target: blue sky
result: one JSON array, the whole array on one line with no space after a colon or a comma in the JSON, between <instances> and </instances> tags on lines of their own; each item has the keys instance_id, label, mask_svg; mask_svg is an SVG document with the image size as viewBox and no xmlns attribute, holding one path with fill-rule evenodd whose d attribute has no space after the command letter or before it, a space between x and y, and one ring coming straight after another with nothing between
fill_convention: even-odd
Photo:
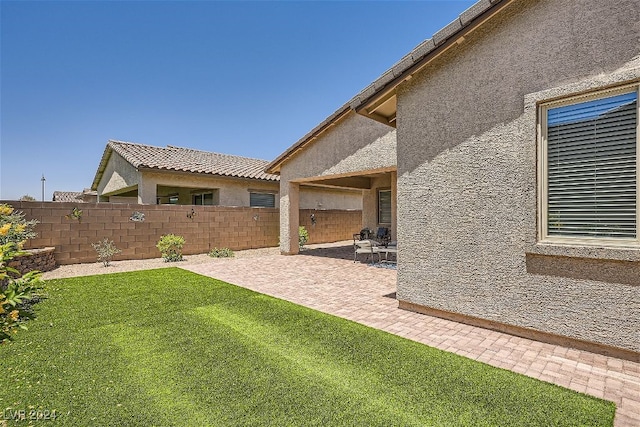
<instances>
[{"instance_id":1,"label":"blue sky","mask_svg":"<svg viewBox=\"0 0 640 427\"><path fill-rule=\"evenodd\" d=\"M90 186L108 139L115 139L161 146L168 144L269 160L274 159L425 39L457 17L474 2L470 1L372 2L268 2L50 1L42 2L0 1L0 199L15 200L26 194L41 200L41 175L46 176L46 200L51 200L53 190L78 191Z\"/></svg>"}]
</instances>

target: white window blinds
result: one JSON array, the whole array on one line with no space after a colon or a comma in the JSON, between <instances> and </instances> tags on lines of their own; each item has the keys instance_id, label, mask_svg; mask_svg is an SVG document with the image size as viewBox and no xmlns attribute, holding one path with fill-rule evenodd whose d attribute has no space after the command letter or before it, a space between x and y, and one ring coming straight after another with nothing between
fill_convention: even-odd
<instances>
[{"instance_id":1,"label":"white window blinds","mask_svg":"<svg viewBox=\"0 0 640 427\"><path fill-rule=\"evenodd\" d=\"M637 198L637 91L586 102L547 109L547 235L552 236L568 236L598 238L636 238L637 228L636 220Z\"/></svg>"}]
</instances>

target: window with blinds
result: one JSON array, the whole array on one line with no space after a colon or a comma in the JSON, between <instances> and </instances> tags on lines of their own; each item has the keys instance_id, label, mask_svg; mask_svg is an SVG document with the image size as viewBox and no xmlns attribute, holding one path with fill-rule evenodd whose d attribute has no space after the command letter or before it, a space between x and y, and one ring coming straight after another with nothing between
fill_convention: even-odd
<instances>
[{"instance_id":1,"label":"window with blinds","mask_svg":"<svg viewBox=\"0 0 640 427\"><path fill-rule=\"evenodd\" d=\"M250 207L262 207L275 208L275 194L271 193L262 193L250 192Z\"/></svg>"},{"instance_id":2,"label":"window with blinds","mask_svg":"<svg viewBox=\"0 0 640 427\"><path fill-rule=\"evenodd\" d=\"M543 134L544 178L545 216L541 219L544 223L547 237L590 239L631 240L637 241L638 195L638 146L638 93L637 87L625 93L610 94L586 101L542 106Z\"/></svg>"},{"instance_id":3,"label":"window with blinds","mask_svg":"<svg viewBox=\"0 0 640 427\"><path fill-rule=\"evenodd\" d=\"M391 224L391 190L379 190L378 193L378 224Z\"/></svg>"}]
</instances>

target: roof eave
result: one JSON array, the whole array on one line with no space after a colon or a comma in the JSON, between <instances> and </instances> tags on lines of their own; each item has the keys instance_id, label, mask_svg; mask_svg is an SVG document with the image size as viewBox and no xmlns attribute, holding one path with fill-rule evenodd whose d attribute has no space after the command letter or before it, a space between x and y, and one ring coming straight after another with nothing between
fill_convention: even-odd
<instances>
[{"instance_id":1,"label":"roof eave","mask_svg":"<svg viewBox=\"0 0 640 427\"><path fill-rule=\"evenodd\" d=\"M108 143L104 151L91 187L90 186L91 190L97 191L99 183L101 180L109 160L113 152L113 150Z\"/></svg>"},{"instance_id":2,"label":"roof eave","mask_svg":"<svg viewBox=\"0 0 640 427\"><path fill-rule=\"evenodd\" d=\"M476 29L514 0L480 0L465 11L456 19L436 33L432 38L424 41L367 87L355 96L348 102L270 163L264 170L269 173L279 174L282 164L304 148L316 138L348 113L352 111L388 125L394 127L395 115L391 121L385 121L373 114L362 114L363 110L381 100L395 95L396 88L404 81L409 79L442 53L459 42L468 34Z\"/></svg>"}]
</instances>

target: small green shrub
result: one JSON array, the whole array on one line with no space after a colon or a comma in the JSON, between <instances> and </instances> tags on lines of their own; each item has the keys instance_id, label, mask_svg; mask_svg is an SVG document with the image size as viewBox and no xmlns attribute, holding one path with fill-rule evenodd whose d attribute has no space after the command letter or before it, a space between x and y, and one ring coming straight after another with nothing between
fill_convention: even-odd
<instances>
[{"instance_id":1,"label":"small green shrub","mask_svg":"<svg viewBox=\"0 0 640 427\"><path fill-rule=\"evenodd\" d=\"M167 262L172 262L181 261L183 258L182 251L185 241L184 237L173 234L166 234L168 235L163 235L157 243L156 247L160 250L162 258Z\"/></svg>"},{"instance_id":2,"label":"small green shrub","mask_svg":"<svg viewBox=\"0 0 640 427\"><path fill-rule=\"evenodd\" d=\"M215 258L219 258L234 257L234 253L231 249L227 248L213 248L209 253L208 255Z\"/></svg>"},{"instance_id":3,"label":"small green shrub","mask_svg":"<svg viewBox=\"0 0 640 427\"><path fill-rule=\"evenodd\" d=\"M104 238L103 240L97 243L91 243L92 246L96 251L98 255L98 261L103 263L104 267L108 267L112 260L113 256L121 252L121 250L115 246L114 242L108 239L109 238Z\"/></svg>"},{"instance_id":4,"label":"small green shrub","mask_svg":"<svg viewBox=\"0 0 640 427\"><path fill-rule=\"evenodd\" d=\"M303 246L307 243L309 239L309 235L308 232L304 226L299 226L299 249L303 249Z\"/></svg>"}]
</instances>

